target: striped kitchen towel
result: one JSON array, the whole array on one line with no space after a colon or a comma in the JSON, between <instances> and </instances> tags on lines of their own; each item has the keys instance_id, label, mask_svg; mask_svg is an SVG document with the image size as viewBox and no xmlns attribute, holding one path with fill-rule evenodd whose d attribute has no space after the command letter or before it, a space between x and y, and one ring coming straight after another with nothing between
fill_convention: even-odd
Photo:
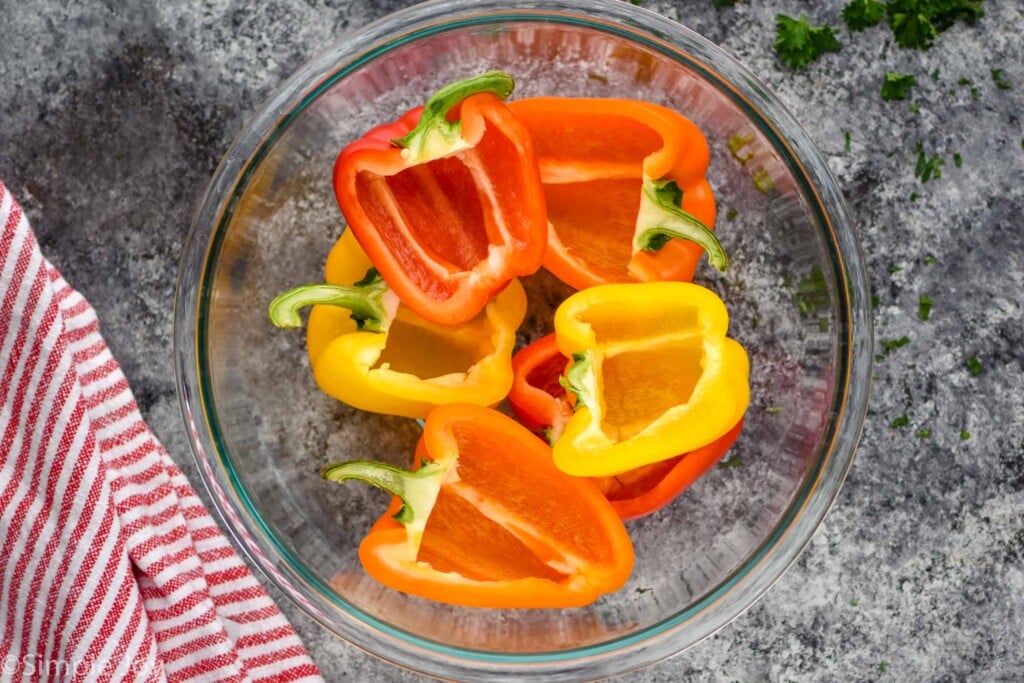
<instances>
[{"instance_id":1,"label":"striped kitchen towel","mask_svg":"<svg viewBox=\"0 0 1024 683\"><path fill-rule=\"evenodd\" d=\"M320 681L320 676L290 625L238 556L183 475L144 423L124 376L101 336L95 312L43 257L21 208L0 182L0 558L0 681Z\"/></svg>"}]
</instances>

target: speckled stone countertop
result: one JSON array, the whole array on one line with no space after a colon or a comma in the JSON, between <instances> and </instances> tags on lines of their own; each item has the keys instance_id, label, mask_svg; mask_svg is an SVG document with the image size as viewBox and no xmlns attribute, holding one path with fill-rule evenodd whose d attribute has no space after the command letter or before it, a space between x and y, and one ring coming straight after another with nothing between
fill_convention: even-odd
<instances>
[{"instance_id":1,"label":"speckled stone countertop","mask_svg":"<svg viewBox=\"0 0 1024 683\"><path fill-rule=\"evenodd\" d=\"M898 48L885 27L838 35L845 47L797 73L780 65L772 48L776 13L806 14L839 27L843 0L743 2L717 10L710 0L645 1L644 6L684 23L727 49L759 74L803 123L842 185L858 227L875 295L877 363L870 412L856 461L838 501L805 553L764 599L720 633L671 660L624 677L623 681L1020 680L1024 677L1024 199L1024 5L1014 0L988 0L986 16L975 26L955 25L926 52ZM0 0L0 176L27 210L45 253L93 303L149 423L195 484L199 483L175 397L171 354L172 302L178 259L193 209L228 142L265 97L315 52L346 32L411 3L400 0L267 0L178 0L162 3L111 2L106 0ZM329 635L270 587L329 681L416 681ZM883 102L879 91L886 69L918 76L908 101ZM915 177L916 143L945 160L940 178L923 183ZM1011 88L999 89L990 70L999 69ZM921 320L921 296L932 301L929 320Z\"/></svg>"}]
</instances>

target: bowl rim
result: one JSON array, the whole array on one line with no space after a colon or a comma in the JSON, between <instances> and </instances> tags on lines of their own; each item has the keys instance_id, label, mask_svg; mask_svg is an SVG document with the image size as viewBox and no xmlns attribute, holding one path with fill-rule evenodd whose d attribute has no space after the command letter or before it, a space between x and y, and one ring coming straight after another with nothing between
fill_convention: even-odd
<instances>
[{"instance_id":1,"label":"bowl rim","mask_svg":"<svg viewBox=\"0 0 1024 683\"><path fill-rule=\"evenodd\" d=\"M304 66L262 105L236 137L214 174L198 206L183 250L174 307L174 358L179 404L190 435L190 446L205 485L227 530L249 559L313 619L348 642L392 664L436 676L494 680L527 672L552 676L606 676L644 666L682 651L719 630L755 603L799 556L836 498L853 459L864 421L870 389L872 333L866 269L839 186L810 138L770 90L729 54L689 29L649 10L613 0L510 1L506 0L434 0L395 12L343 37ZM631 41L684 65L715 86L740 109L780 155L816 214L837 287L837 384L826 432L824 455L808 475L774 529L744 563L689 608L640 631L599 644L548 653L495 653L444 645L388 625L340 597L302 563L276 537L253 504L220 439L213 394L202 382L207 345L205 316L212 296L212 269L237 200L263 156L297 116L335 82L380 55L421 38L458 29L508 21L534 21L593 29Z\"/></svg>"}]
</instances>

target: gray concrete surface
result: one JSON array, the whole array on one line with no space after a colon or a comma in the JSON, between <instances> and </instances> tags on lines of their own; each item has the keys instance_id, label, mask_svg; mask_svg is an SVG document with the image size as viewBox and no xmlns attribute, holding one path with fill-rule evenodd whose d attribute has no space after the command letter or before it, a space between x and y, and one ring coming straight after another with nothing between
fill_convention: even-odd
<instances>
[{"instance_id":1,"label":"gray concrete surface","mask_svg":"<svg viewBox=\"0 0 1024 683\"><path fill-rule=\"evenodd\" d=\"M837 174L856 220L877 298L876 338L911 340L878 362L868 421L857 459L836 505L801 559L757 605L717 635L672 659L620 679L629 682L781 680L1009 681L1024 678L1024 337L1021 324L1024 281L1024 13L1020 2L990 0L979 24L950 28L927 53L895 47L886 28L839 36L845 47L797 73L779 65L772 48L776 13L805 13L838 26L842 0L745 2L717 10L709 0L645 2L644 6L685 23L730 51L761 76L803 123ZM0 176L24 205L46 254L97 308L110 347L123 365L147 421L195 483L199 483L177 407L170 353L173 290L180 251L195 204L226 145L255 107L309 56L344 33L409 3L398 0L267 0L179 0L158 4L97 0L0 0ZM329 681L413 681L418 677L392 669L331 636L271 588ZM890 69L918 75L909 102L884 102L879 93L883 73ZM922 184L914 175L916 141L945 160L941 178ZM918 317L921 294L933 300L929 321ZM998 89L989 70L1000 69L1012 88ZM966 358L976 357L984 368L978 376L966 369ZM906 413L907 426L890 426Z\"/></svg>"}]
</instances>

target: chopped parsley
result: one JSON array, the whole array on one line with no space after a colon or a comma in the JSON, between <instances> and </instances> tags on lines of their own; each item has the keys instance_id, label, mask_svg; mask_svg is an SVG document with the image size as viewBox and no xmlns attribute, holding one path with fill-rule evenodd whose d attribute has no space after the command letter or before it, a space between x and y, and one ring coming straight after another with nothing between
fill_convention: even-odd
<instances>
[{"instance_id":1,"label":"chopped parsley","mask_svg":"<svg viewBox=\"0 0 1024 683\"><path fill-rule=\"evenodd\" d=\"M889 268L889 272L892 274L898 273L898 272L902 271L902 267L899 266L895 264L890 264Z\"/></svg>"},{"instance_id":2,"label":"chopped parsley","mask_svg":"<svg viewBox=\"0 0 1024 683\"><path fill-rule=\"evenodd\" d=\"M970 90L970 94L971 98L975 100L979 99L980 95L980 90L976 87L972 87Z\"/></svg>"},{"instance_id":3,"label":"chopped parsley","mask_svg":"<svg viewBox=\"0 0 1024 683\"><path fill-rule=\"evenodd\" d=\"M929 438L931 435L931 430L927 428L924 428L917 430L916 435L919 438Z\"/></svg>"},{"instance_id":4,"label":"chopped parsley","mask_svg":"<svg viewBox=\"0 0 1024 683\"><path fill-rule=\"evenodd\" d=\"M1012 88L1012 85L1004 78L1002 69L991 69L991 76L997 88L1001 90L1007 90Z\"/></svg>"},{"instance_id":5,"label":"chopped parsley","mask_svg":"<svg viewBox=\"0 0 1024 683\"><path fill-rule=\"evenodd\" d=\"M850 602L850 606L852 607L856 607L860 604L858 599L852 599Z\"/></svg>"},{"instance_id":6,"label":"chopped parsley","mask_svg":"<svg viewBox=\"0 0 1024 683\"><path fill-rule=\"evenodd\" d=\"M844 149L847 154L851 151L851 134L849 130L845 130L844 133L845 142Z\"/></svg>"},{"instance_id":7,"label":"chopped parsley","mask_svg":"<svg viewBox=\"0 0 1024 683\"><path fill-rule=\"evenodd\" d=\"M889 668L889 664L885 661L881 661L878 665L878 671L883 673Z\"/></svg>"},{"instance_id":8,"label":"chopped parsley","mask_svg":"<svg viewBox=\"0 0 1024 683\"><path fill-rule=\"evenodd\" d=\"M738 133L731 136L727 142L731 155L744 166L753 156L752 152L745 155L740 155L741 150L755 140L753 134L742 135Z\"/></svg>"},{"instance_id":9,"label":"chopped parsley","mask_svg":"<svg viewBox=\"0 0 1024 683\"><path fill-rule=\"evenodd\" d=\"M929 48L937 35L947 29L960 19L972 24L983 16L982 0L889 0L886 6L888 22L896 41L901 47L923 49Z\"/></svg>"},{"instance_id":10,"label":"chopped parsley","mask_svg":"<svg viewBox=\"0 0 1024 683\"><path fill-rule=\"evenodd\" d=\"M878 307L880 303L880 299L878 295L874 294L871 297L871 304L872 308L876 308Z\"/></svg>"},{"instance_id":11,"label":"chopped parsley","mask_svg":"<svg viewBox=\"0 0 1024 683\"><path fill-rule=\"evenodd\" d=\"M940 76L940 70L936 67L931 74L931 77L933 81L938 81Z\"/></svg>"},{"instance_id":12,"label":"chopped parsley","mask_svg":"<svg viewBox=\"0 0 1024 683\"><path fill-rule=\"evenodd\" d=\"M730 221L734 220L738 214L738 210L735 208L729 208L726 213L726 219Z\"/></svg>"},{"instance_id":13,"label":"chopped parsley","mask_svg":"<svg viewBox=\"0 0 1024 683\"><path fill-rule=\"evenodd\" d=\"M893 351L909 344L910 340L907 336L903 336L897 339L885 339L879 341L883 348L886 356L888 355Z\"/></svg>"},{"instance_id":14,"label":"chopped parsley","mask_svg":"<svg viewBox=\"0 0 1024 683\"><path fill-rule=\"evenodd\" d=\"M906 426L909 424L909 417L905 412L904 414L894 419L891 423L891 428L898 428Z\"/></svg>"},{"instance_id":15,"label":"chopped parsley","mask_svg":"<svg viewBox=\"0 0 1024 683\"><path fill-rule=\"evenodd\" d=\"M917 160L915 165L914 176L924 183L930 180L940 178L942 174L942 168L945 162L938 154L927 155L922 148L920 142L916 147L918 154Z\"/></svg>"},{"instance_id":16,"label":"chopped parsley","mask_svg":"<svg viewBox=\"0 0 1024 683\"><path fill-rule=\"evenodd\" d=\"M924 256L923 262L927 265L933 264L936 260L936 259L932 254L928 254Z\"/></svg>"},{"instance_id":17,"label":"chopped parsley","mask_svg":"<svg viewBox=\"0 0 1024 683\"><path fill-rule=\"evenodd\" d=\"M802 68L826 52L838 52L842 46L835 36L835 29L828 25L812 26L803 14L798 20L780 13L776 18L776 38L774 46L782 63L791 68Z\"/></svg>"},{"instance_id":18,"label":"chopped parsley","mask_svg":"<svg viewBox=\"0 0 1024 683\"><path fill-rule=\"evenodd\" d=\"M775 188L775 185L767 171L762 167L758 167L752 175L753 182L757 190L766 194Z\"/></svg>"},{"instance_id":19,"label":"chopped parsley","mask_svg":"<svg viewBox=\"0 0 1024 683\"><path fill-rule=\"evenodd\" d=\"M930 314L933 302L927 295L921 294L919 297L919 301L918 316L920 320L926 321L930 319Z\"/></svg>"},{"instance_id":20,"label":"chopped parsley","mask_svg":"<svg viewBox=\"0 0 1024 683\"><path fill-rule=\"evenodd\" d=\"M977 376L981 375L984 371L984 367L980 360L976 356L972 355L965 360L965 366L972 375Z\"/></svg>"},{"instance_id":21,"label":"chopped parsley","mask_svg":"<svg viewBox=\"0 0 1024 683\"><path fill-rule=\"evenodd\" d=\"M874 26L881 22L885 15L885 5L877 0L851 0L842 11L842 17L851 31L861 31Z\"/></svg>"},{"instance_id":22,"label":"chopped parsley","mask_svg":"<svg viewBox=\"0 0 1024 683\"><path fill-rule=\"evenodd\" d=\"M885 73L881 91L882 98L887 101L898 100L905 100L910 88L916 84L916 78L910 74L902 74L893 71L889 71Z\"/></svg>"},{"instance_id":23,"label":"chopped parsley","mask_svg":"<svg viewBox=\"0 0 1024 683\"><path fill-rule=\"evenodd\" d=\"M967 86L972 85L972 80L968 78L964 77L963 77L959 79L958 78L957 84L961 86Z\"/></svg>"},{"instance_id":24,"label":"chopped parsley","mask_svg":"<svg viewBox=\"0 0 1024 683\"><path fill-rule=\"evenodd\" d=\"M971 435L969 431L961 429L960 434L960 439L963 441L970 439Z\"/></svg>"},{"instance_id":25,"label":"chopped parsley","mask_svg":"<svg viewBox=\"0 0 1024 683\"><path fill-rule=\"evenodd\" d=\"M957 152L953 154L953 158L954 164L957 168L961 168L963 162L961 154Z\"/></svg>"},{"instance_id":26,"label":"chopped parsley","mask_svg":"<svg viewBox=\"0 0 1024 683\"><path fill-rule=\"evenodd\" d=\"M718 467L726 469L741 467L745 464L739 456L735 455L728 459L718 463Z\"/></svg>"}]
</instances>

